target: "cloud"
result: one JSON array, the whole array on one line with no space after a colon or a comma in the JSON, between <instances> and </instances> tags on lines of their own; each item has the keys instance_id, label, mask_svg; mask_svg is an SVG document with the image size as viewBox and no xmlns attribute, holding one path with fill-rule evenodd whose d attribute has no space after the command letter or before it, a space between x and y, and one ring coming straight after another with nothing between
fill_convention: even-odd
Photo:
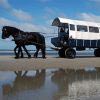
<instances>
[{"instance_id":1,"label":"cloud","mask_svg":"<svg viewBox=\"0 0 100 100\"><path fill-rule=\"evenodd\" d=\"M28 32L32 31L44 33L50 33L51 31L51 29L49 27L41 25L36 25L29 23L22 23L18 26L16 27L21 27L19 28L25 31L30 31Z\"/></svg>"},{"instance_id":2,"label":"cloud","mask_svg":"<svg viewBox=\"0 0 100 100\"><path fill-rule=\"evenodd\" d=\"M8 0L0 0L0 5L6 9L10 9L11 7L9 3L8 4Z\"/></svg>"},{"instance_id":3,"label":"cloud","mask_svg":"<svg viewBox=\"0 0 100 100\"><path fill-rule=\"evenodd\" d=\"M44 17L42 17L46 20L50 19L49 20L56 18L54 17L67 17L65 13L61 12L59 12L59 9L47 7L46 6L44 10L45 14L44 12Z\"/></svg>"},{"instance_id":4,"label":"cloud","mask_svg":"<svg viewBox=\"0 0 100 100\"><path fill-rule=\"evenodd\" d=\"M26 12L22 11L23 10L12 9L12 14L19 19L23 21L32 21L32 16Z\"/></svg>"},{"instance_id":5,"label":"cloud","mask_svg":"<svg viewBox=\"0 0 100 100\"><path fill-rule=\"evenodd\" d=\"M55 15L55 11L52 9L48 7L45 7L44 12L44 19L48 20L49 19L53 16Z\"/></svg>"},{"instance_id":6,"label":"cloud","mask_svg":"<svg viewBox=\"0 0 100 100\"><path fill-rule=\"evenodd\" d=\"M8 13L10 13L18 19L22 21L28 21L26 22L32 21L33 17L27 12L24 11L20 9L19 10L14 8L9 4L8 0L0 0L0 5L8 11L10 12Z\"/></svg>"},{"instance_id":7,"label":"cloud","mask_svg":"<svg viewBox=\"0 0 100 100\"><path fill-rule=\"evenodd\" d=\"M16 26L18 24L16 22L6 19L2 17L0 17L0 26L11 25Z\"/></svg>"},{"instance_id":8,"label":"cloud","mask_svg":"<svg viewBox=\"0 0 100 100\"><path fill-rule=\"evenodd\" d=\"M2 28L2 27L7 25L8 26L12 26L20 29L24 31L32 32L33 31L45 33L51 33L52 31L51 27L41 25L37 25L29 23L25 22L27 23L19 23L15 21L9 20L4 18L0 18L0 28L1 26L0 33Z\"/></svg>"},{"instance_id":9,"label":"cloud","mask_svg":"<svg viewBox=\"0 0 100 100\"><path fill-rule=\"evenodd\" d=\"M78 16L80 16L80 19L88 21L96 22L100 22L100 16L95 15L90 13L91 14L86 13L82 13Z\"/></svg>"}]
</instances>

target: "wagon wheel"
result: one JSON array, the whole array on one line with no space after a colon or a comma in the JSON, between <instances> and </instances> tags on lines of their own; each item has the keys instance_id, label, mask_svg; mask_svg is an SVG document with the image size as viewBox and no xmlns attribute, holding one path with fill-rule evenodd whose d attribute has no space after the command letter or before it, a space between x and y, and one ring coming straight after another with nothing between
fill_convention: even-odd
<instances>
[{"instance_id":1,"label":"wagon wheel","mask_svg":"<svg viewBox=\"0 0 100 100\"><path fill-rule=\"evenodd\" d=\"M65 57L68 58L75 58L76 56L76 51L75 50L71 48L67 48L65 51Z\"/></svg>"},{"instance_id":2,"label":"wagon wheel","mask_svg":"<svg viewBox=\"0 0 100 100\"><path fill-rule=\"evenodd\" d=\"M65 56L65 49L63 48L58 51L59 57L64 58Z\"/></svg>"},{"instance_id":3,"label":"wagon wheel","mask_svg":"<svg viewBox=\"0 0 100 100\"><path fill-rule=\"evenodd\" d=\"M99 48L94 50L94 54L96 57L100 57L100 49Z\"/></svg>"}]
</instances>

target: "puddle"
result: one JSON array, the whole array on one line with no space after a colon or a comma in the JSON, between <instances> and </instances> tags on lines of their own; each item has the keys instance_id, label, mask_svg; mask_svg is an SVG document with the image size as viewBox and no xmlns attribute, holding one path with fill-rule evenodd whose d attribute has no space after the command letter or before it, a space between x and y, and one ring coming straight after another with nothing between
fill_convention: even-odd
<instances>
[{"instance_id":1,"label":"puddle","mask_svg":"<svg viewBox=\"0 0 100 100\"><path fill-rule=\"evenodd\" d=\"M10 72L12 71L6 72L0 71L0 100L96 100L94 99L99 100L100 98L100 68L97 68L91 67L90 70L88 66L87 68L83 69L76 70L72 69L52 69L32 71L28 71Z\"/></svg>"}]
</instances>

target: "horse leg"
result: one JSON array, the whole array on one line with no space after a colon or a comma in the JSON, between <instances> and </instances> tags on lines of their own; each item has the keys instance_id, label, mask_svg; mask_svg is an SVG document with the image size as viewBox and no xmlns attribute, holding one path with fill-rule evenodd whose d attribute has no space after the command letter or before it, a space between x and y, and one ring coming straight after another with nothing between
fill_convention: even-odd
<instances>
[{"instance_id":1,"label":"horse leg","mask_svg":"<svg viewBox=\"0 0 100 100\"><path fill-rule=\"evenodd\" d=\"M31 56L28 52L24 44L23 46L22 46L28 56L28 58L31 58Z\"/></svg>"},{"instance_id":2,"label":"horse leg","mask_svg":"<svg viewBox=\"0 0 100 100\"><path fill-rule=\"evenodd\" d=\"M17 52L16 51L19 46L18 45L14 48L15 58L19 58L19 56ZM18 51L19 51L19 50L18 49Z\"/></svg>"},{"instance_id":3,"label":"horse leg","mask_svg":"<svg viewBox=\"0 0 100 100\"><path fill-rule=\"evenodd\" d=\"M37 46L36 47L36 52L34 54L34 58L37 58L38 54L40 48Z\"/></svg>"},{"instance_id":4,"label":"horse leg","mask_svg":"<svg viewBox=\"0 0 100 100\"><path fill-rule=\"evenodd\" d=\"M23 52L21 46L19 46L18 55L21 54L21 58L23 58L24 57Z\"/></svg>"},{"instance_id":5,"label":"horse leg","mask_svg":"<svg viewBox=\"0 0 100 100\"><path fill-rule=\"evenodd\" d=\"M45 55L46 55L45 51L45 47L44 47L41 49L42 53L42 58L46 58Z\"/></svg>"}]
</instances>

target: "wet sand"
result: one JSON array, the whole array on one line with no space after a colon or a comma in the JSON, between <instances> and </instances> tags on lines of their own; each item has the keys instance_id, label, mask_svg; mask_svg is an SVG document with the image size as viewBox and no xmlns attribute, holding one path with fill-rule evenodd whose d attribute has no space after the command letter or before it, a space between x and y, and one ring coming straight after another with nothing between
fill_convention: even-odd
<instances>
[{"instance_id":1,"label":"wet sand","mask_svg":"<svg viewBox=\"0 0 100 100\"><path fill-rule=\"evenodd\" d=\"M47 56L47 58L46 59L38 58L37 59L33 58L27 59L29 58L24 58L16 59L12 56L0 56L0 71L15 71L30 70L44 69L59 68L69 69L68 68L72 69L70 68L74 69L72 68L77 69L83 69L85 67L100 67L100 58L94 57L95 56L83 57L76 57L75 59L71 59L63 58L53 57Z\"/></svg>"},{"instance_id":2,"label":"wet sand","mask_svg":"<svg viewBox=\"0 0 100 100\"><path fill-rule=\"evenodd\" d=\"M87 70L81 69L77 70L71 69L65 69L67 70L61 69L51 69L35 71L29 71L26 73L19 71L17 75L12 71L0 71L0 100L100 100L100 68L93 68L96 70L85 71Z\"/></svg>"},{"instance_id":3,"label":"wet sand","mask_svg":"<svg viewBox=\"0 0 100 100\"><path fill-rule=\"evenodd\" d=\"M78 56L74 59L60 58L58 58L58 55L48 55L46 59L39 58L35 59L35 58L28 59L27 57L25 58L16 59L15 60L14 55L6 56L8 55L2 56L1 54L0 59L0 97L1 99L0 100L28 100L26 99L33 100L99 100L100 98L100 58L97 58L92 55L86 56L88 55L83 56L83 55ZM41 69L47 69L45 70L39 70ZM58 69L60 68L65 68L63 69ZM14 72L15 70L16 72L16 73ZM29 71L24 71L27 70Z\"/></svg>"}]
</instances>

